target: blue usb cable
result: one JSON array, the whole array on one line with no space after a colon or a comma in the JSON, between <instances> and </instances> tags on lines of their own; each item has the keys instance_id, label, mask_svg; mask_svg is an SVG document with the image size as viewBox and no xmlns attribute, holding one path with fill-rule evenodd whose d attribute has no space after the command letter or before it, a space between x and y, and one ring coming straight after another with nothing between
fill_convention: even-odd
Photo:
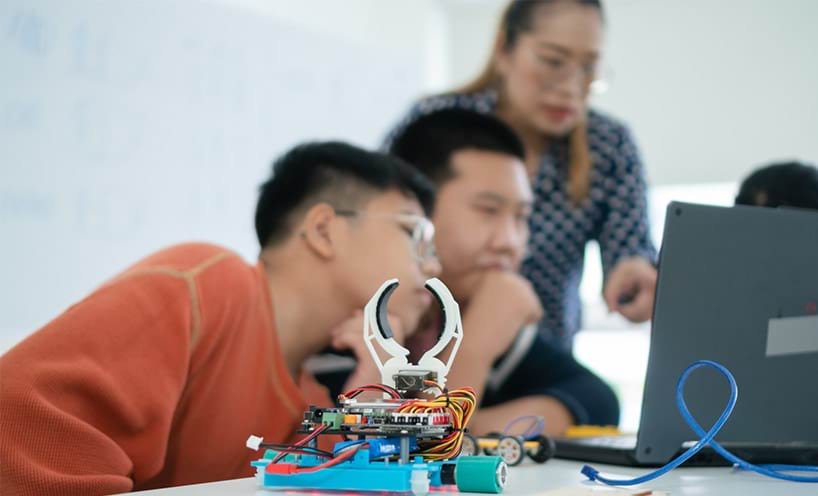
<instances>
[{"instance_id":1,"label":"blue usb cable","mask_svg":"<svg viewBox=\"0 0 818 496\"><path fill-rule=\"evenodd\" d=\"M749 463L733 454L720 445L714 438L727 421L735 406L738 394L738 387L734 377L727 368L718 363L708 360L700 360L693 363L686 368L680 377L676 390L677 405L685 421L700 438L696 444L661 468L641 476L629 479L613 479L601 476L597 470L587 465L582 466L581 473L591 480L614 486L628 486L640 484L653 480L664 475L682 464L693 456L708 444L719 454L740 469L755 472L765 476L788 481L818 483L818 476L809 476L790 474L784 472L818 472L818 466L780 465L756 465ZM699 425L690 412L685 402L683 392L685 382L692 372L701 367L710 367L716 369L728 380L730 387L730 398L727 405L718 419L707 432Z\"/></svg>"}]
</instances>

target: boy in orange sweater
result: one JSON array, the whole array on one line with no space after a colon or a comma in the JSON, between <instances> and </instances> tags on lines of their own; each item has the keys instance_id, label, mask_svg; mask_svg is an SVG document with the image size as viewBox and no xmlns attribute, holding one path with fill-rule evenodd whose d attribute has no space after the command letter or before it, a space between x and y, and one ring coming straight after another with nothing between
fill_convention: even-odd
<instances>
[{"instance_id":1,"label":"boy in orange sweater","mask_svg":"<svg viewBox=\"0 0 818 496\"><path fill-rule=\"evenodd\" d=\"M301 368L305 359L330 344L330 329L337 328L363 306L383 281L396 276L402 283L390 302L390 312L402 329L414 329L428 299L423 282L440 271L432 250L427 213L433 201L432 185L399 160L339 143L315 143L298 146L275 162L272 178L262 186L254 222L261 248L258 264L250 266L230 250L207 244L182 244L151 255L108 282L0 357L0 485L3 494L103 494L251 476L249 462L258 455L243 446L249 433L263 434L269 442L290 442L308 403L328 403L326 392Z\"/></svg>"}]
</instances>

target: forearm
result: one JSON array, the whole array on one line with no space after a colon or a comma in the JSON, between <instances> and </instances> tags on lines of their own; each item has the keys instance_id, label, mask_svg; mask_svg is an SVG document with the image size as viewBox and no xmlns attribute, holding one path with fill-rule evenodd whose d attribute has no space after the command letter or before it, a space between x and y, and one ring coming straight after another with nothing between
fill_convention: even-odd
<instances>
[{"instance_id":1,"label":"forearm","mask_svg":"<svg viewBox=\"0 0 818 496\"><path fill-rule=\"evenodd\" d=\"M575 423L570 411L558 400L549 396L540 395L524 397L486 408L479 409L473 416L468 428L475 434L482 435L492 432L501 432L510 421L518 417L528 415L542 416L545 420L545 434L552 436L558 436Z\"/></svg>"},{"instance_id":2,"label":"forearm","mask_svg":"<svg viewBox=\"0 0 818 496\"><path fill-rule=\"evenodd\" d=\"M0 492L11 495L30 494L57 494L74 495L118 493L131 490L135 484L150 481L162 468L169 434L190 366L191 333L188 329L192 307L185 300L189 292L184 279L159 275L131 277L105 286L68 310L0 358L0 403L3 412L0 421Z\"/></svg>"},{"instance_id":3,"label":"forearm","mask_svg":"<svg viewBox=\"0 0 818 496\"><path fill-rule=\"evenodd\" d=\"M94 494L110 494L132 491L134 483L130 476L133 470L133 462L117 443L79 416L57 409L55 399L35 390L13 391L7 389L20 389L17 383L4 390L0 398L3 409L3 420L0 424L0 486L2 494L22 496L40 494L59 494L68 496ZM57 385L56 381L47 378L46 386Z\"/></svg>"},{"instance_id":4,"label":"forearm","mask_svg":"<svg viewBox=\"0 0 818 496\"><path fill-rule=\"evenodd\" d=\"M477 346L470 346L468 347L464 344L457 356L447 377L446 387L450 389L465 387L469 386L473 388L477 397L479 404L482 399L493 361L488 354Z\"/></svg>"},{"instance_id":5,"label":"forearm","mask_svg":"<svg viewBox=\"0 0 818 496\"><path fill-rule=\"evenodd\" d=\"M380 373L376 367L371 363L367 361L365 356L364 360L359 360L357 365L344 384L342 392L346 392L358 387L371 384L379 384L382 382Z\"/></svg>"},{"instance_id":6,"label":"forearm","mask_svg":"<svg viewBox=\"0 0 818 496\"><path fill-rule=\"evenodd\" d=\"M506 352L513 339L528 322L526 318L516 315L510 318L503 315L494 308L486 305L472 303L467 309L463 317L464 338L458 355L455 359L447 380L447 385L450 389L468 386L472 387L475 391L479 404L482 400L493 365L499 356ZM511 339L495 339L499 336L505 336Z\"/></svg>"}]
</instances>

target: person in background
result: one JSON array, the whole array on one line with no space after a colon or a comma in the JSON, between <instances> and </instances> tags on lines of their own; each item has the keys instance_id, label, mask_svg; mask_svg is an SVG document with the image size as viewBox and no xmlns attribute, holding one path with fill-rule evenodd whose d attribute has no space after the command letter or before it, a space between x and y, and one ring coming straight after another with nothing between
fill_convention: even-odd
<instances>
[{"instance_id":1,"label":"person in background","mask_svg":"<svg viewBox=\"0 0 818 496\"><path fill-rule=\"evenodd\" d=\"M655 250L649 234L644 172L637 148L626 125L589 107L588 98L598 81L605 19L599 0L520 0L511 2L502 15L491 55L479 76L461 88L420 100L386 140L386 147L402 129L416 119L435 110L454 107L494 114L513 128L526 146L525 167L534 195L529 225L528 255L522 263L521 272L531 282L545 311L538 328L546 340L562 349L571 350L574 334L581 326L581 305L579 293L586 244L594 239L599 243L604 271L603 296L610 311L616 311L635 323L651 318L656 281Z\"/></svg>"},{"instance_id":2,"label":"person in background","mask_svg":"<svg viewBox=\"0 0 818 496\"><path fill-rule=\"evenodd\" d=\"M758 168L742 181L734 204L741 205L749 205L769 207L788 207L818 210L818 167L797 161L775 163Z\"/></svg>"},{"instance_id":3,"label":"person in background","mask_svg":"<svg viewBox=\"0 0 818 496\"><path fill-rule=\"evenodd\" d=\"M332 406L326 393L302 367L305 360L331 343L331 332L362 307L385 280L398 276L402 283L390 302L392 316L403 329L414 329L429 300L423 283L440 270L431 248L433 231L426 216L433 203L433 186L416 171L396 158L335 142L301 144L275 162L272 177L262 185L254 222L261 250L257 264L248 264L232 251L209 244L181 244L150 255L106 283L0 357L0 478L3 495L82 495L114 493L251 476L250 462L259 454L244 447L249 434L259 434L272 443L292 442L308 403Z\"/></svg>"},{"instance_id":4,"label":"person in background","mask_svg":"<svg viewBox=\"0 0 818 496\"><path fill-rule=\"evenodd\" d=\"M479 434L502 430L512 420L521 416L538 416L544 418L546 434L559 435L573 424L616 425L619 417L618 401L610 387L574 359L570 353L546 342L535 327L543 312L539 299L530 282L517 272L528 240L528 218L532 208L533 196L524 166L525 152L521 142L512 129L494 116L473 111L454 108L429 113L413 121L392 142L389 152L415 166L435 183L438 193L432 219L436 227L436 247L441 266L441 280L448 286L462 311L463 340L447 380L450 388L470 386L475 389L480 406L470 422L469 431ZM442 325L439 308L433 306L406 342L413 364L438 341ZM351 379L351 365L338 360L333 371L325 359L323 373L316 376L336 394L360 384ZM371 362L362 341L359 324L354 330L361 342L356 353L359 362Z\"/></svg>"}]
</instances>

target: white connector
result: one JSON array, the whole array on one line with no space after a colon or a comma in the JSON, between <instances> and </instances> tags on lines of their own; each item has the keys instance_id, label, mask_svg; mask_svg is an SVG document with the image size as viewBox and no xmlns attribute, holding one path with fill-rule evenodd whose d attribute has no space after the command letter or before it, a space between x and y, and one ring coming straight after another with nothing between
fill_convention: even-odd
<instances>
[{"instance_id":1,"label":"white connector","mask_svg":"<svg viewBox=\"0 0 818 496\"><path fill-rule=\"evenodd\" d=\"M259 437L254 435L250 435L246 442L246 447L255 451L258 451L262 442L263 442L263 437Z\"/></svg>"},{"instance_id":2,"label":"white connector","mask_svg":"<svg viewBox=\"0 0 818 496\"><path fill-rule=\"evenodd\" d=\"M410 478L410 485L413 496L425 496L429 493L430 487L429 473L427 469L418 467L418 468L413 467Z\"/></svg>"}]
</instances>

